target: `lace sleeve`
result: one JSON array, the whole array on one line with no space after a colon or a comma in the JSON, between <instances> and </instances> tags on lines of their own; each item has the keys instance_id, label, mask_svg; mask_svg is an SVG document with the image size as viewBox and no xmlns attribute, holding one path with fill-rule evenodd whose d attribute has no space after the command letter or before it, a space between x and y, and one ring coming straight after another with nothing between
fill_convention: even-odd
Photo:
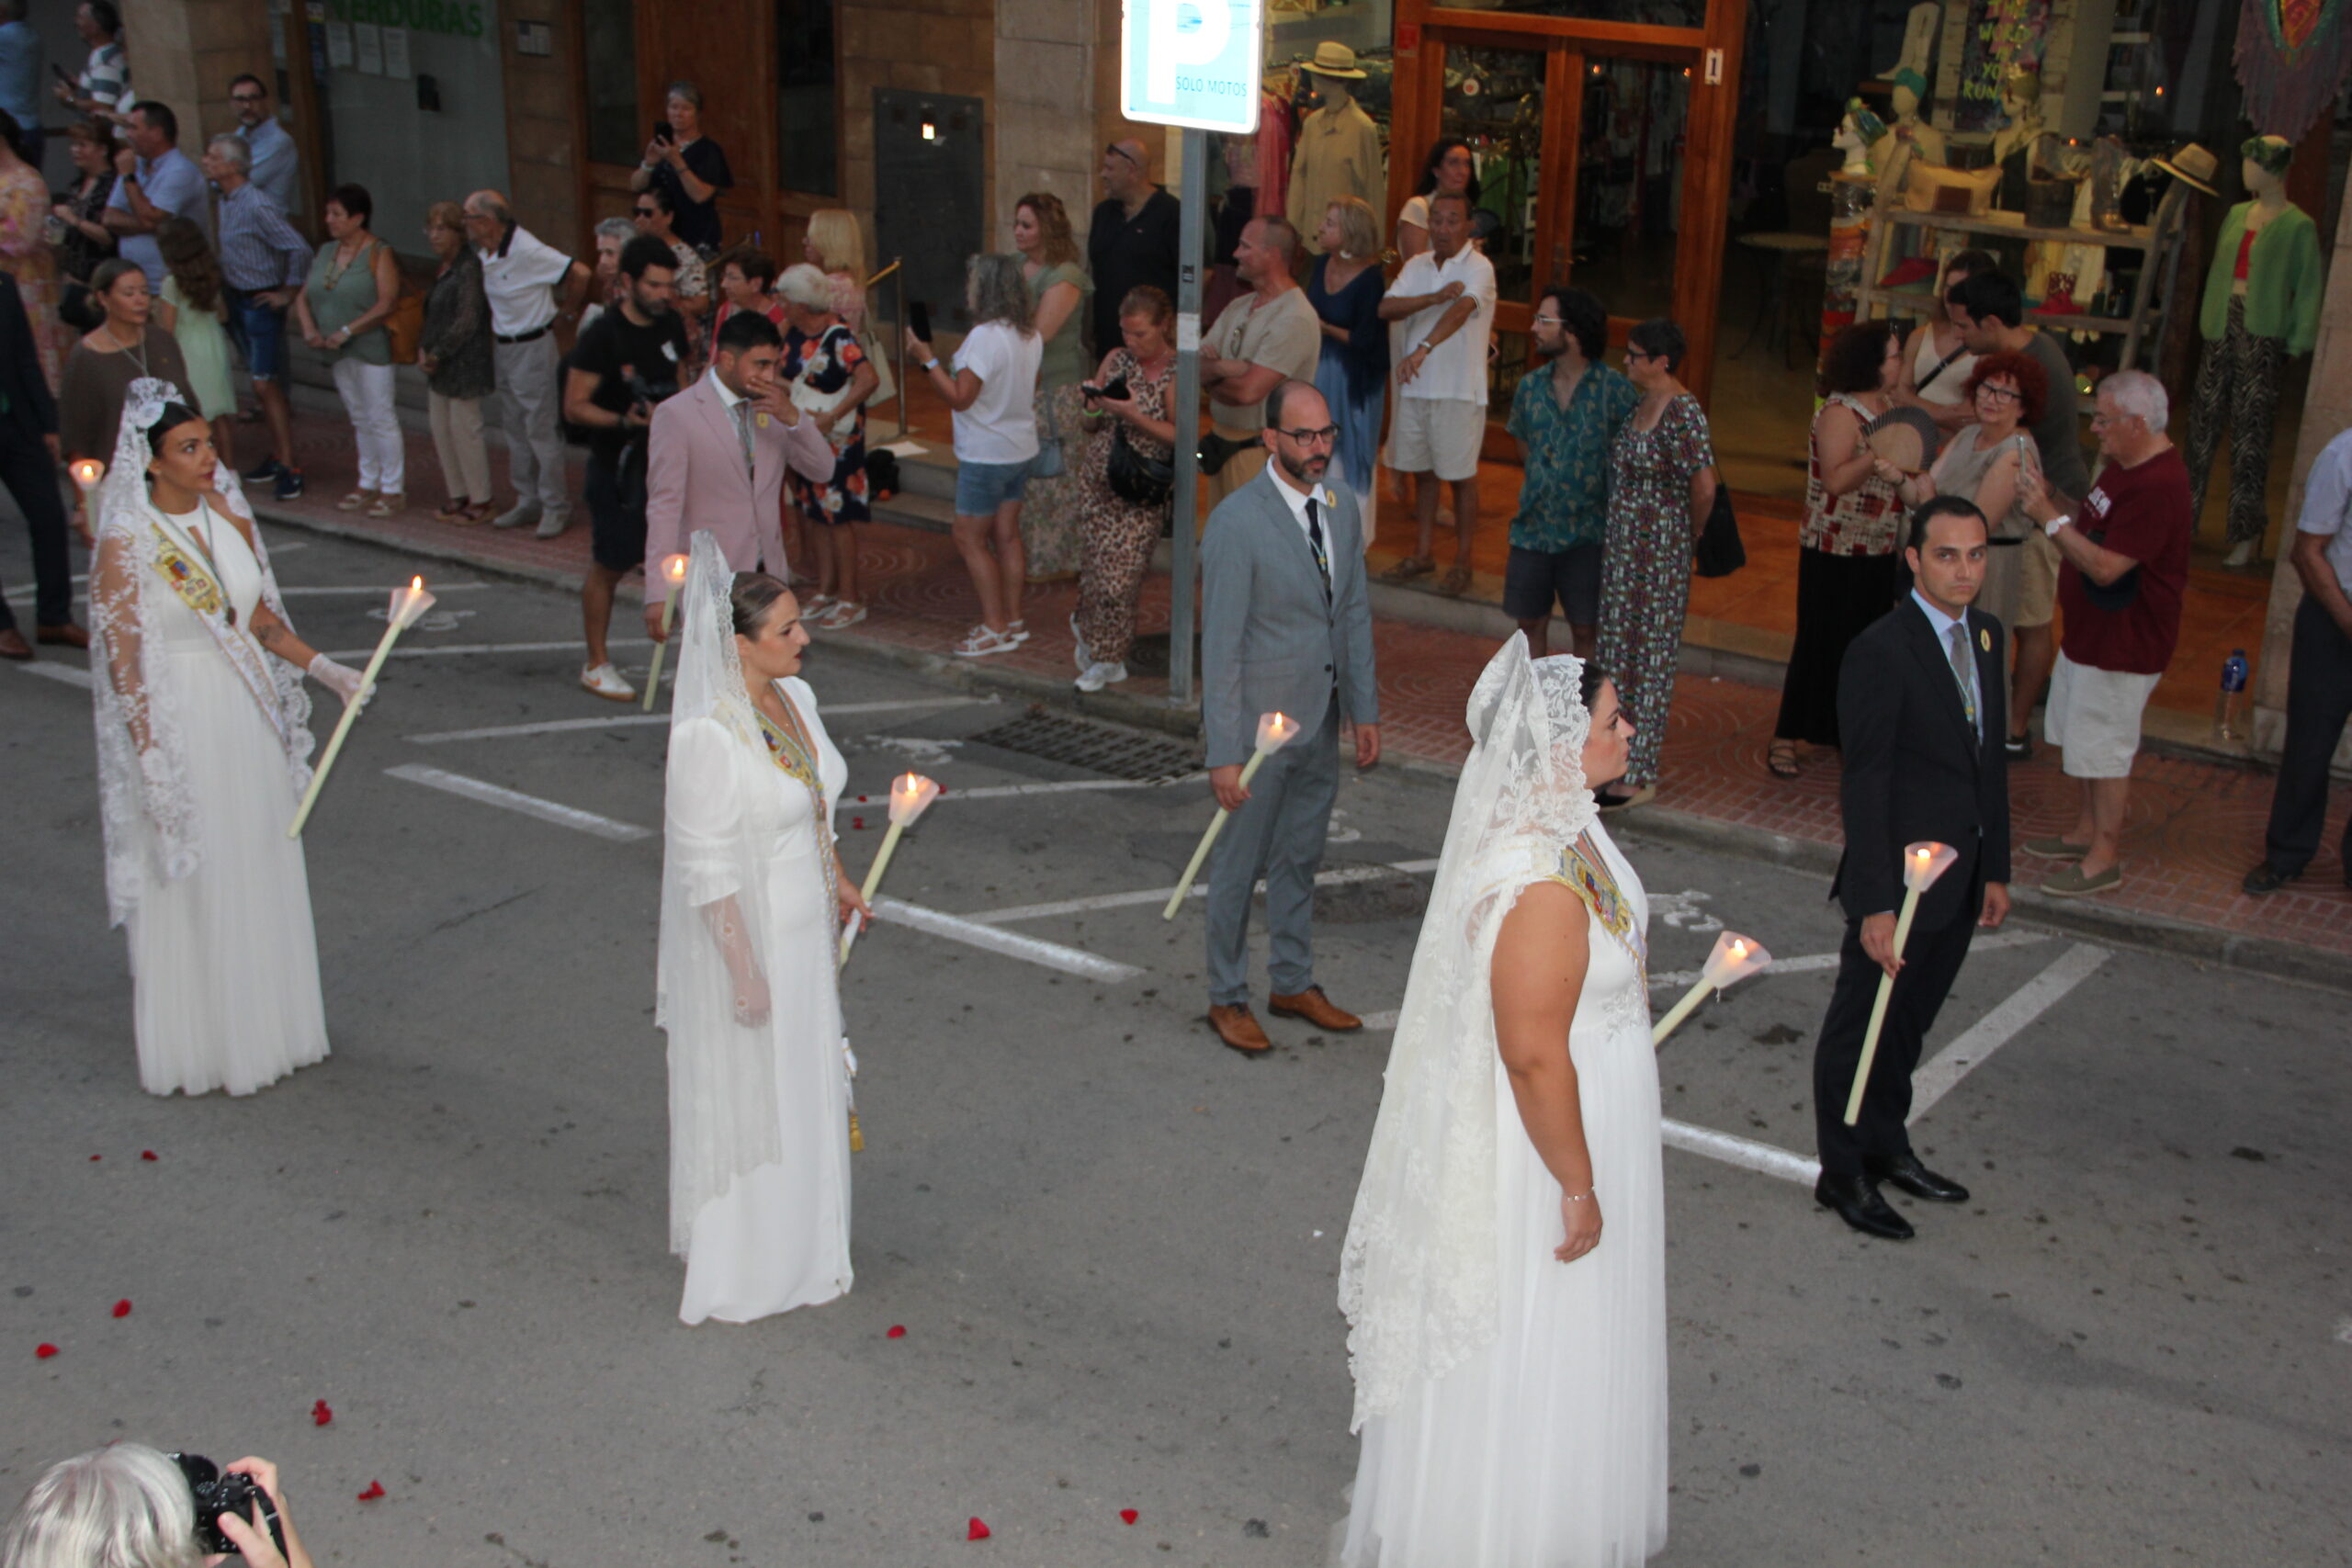
<instances>
[{"instance_id":1,"label":"lace sleeve","mask_svg":"<svg viewBox=\"0 0 2352 1568\"><path fill-rule=\"evenodd\" d=\"M121 710L134 750L143 756L152 749L153 740L141 665L142 635L140 622L138 563L134 543L123 534L111 531L98 543L89 585L89 597L100 608L109 629L103 649L106 677Z\"/></svg>"}]
</instances>

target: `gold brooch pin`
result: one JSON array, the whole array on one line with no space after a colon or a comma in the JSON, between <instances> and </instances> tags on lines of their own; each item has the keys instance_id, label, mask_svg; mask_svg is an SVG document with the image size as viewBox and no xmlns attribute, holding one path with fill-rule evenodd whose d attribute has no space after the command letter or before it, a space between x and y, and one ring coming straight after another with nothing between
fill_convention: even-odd
<instances>
[{"instance_id":1,"label":"gold brooch pin","mask_svg":"<svg viewBox=\"0 0 2352 1568\"><path fill-rule=\"evenodd\" d=\"M757 426L762 429L768 428L770 422L770 415L763 412L755 414L755 422Z\"/></svg>"},{"instance_id":2,"label":"gold brooch pin","mask_svg":"<svg viewBox=\"0 0 2352 1568\"><path fill-rule=\"evenodd\" d=\"M1988 653L1992 650L1988 630L1980 628L1980 649Z\"/></svg>"}]
</instances>

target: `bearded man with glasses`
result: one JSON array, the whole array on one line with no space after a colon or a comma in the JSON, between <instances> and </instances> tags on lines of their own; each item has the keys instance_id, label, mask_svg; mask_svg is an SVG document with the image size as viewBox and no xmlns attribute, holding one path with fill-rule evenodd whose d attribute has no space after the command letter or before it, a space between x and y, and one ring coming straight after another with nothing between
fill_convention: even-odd
<instances>
[{"instance_id":1,"label":"bearded man with glasses","mask_svg":"<svg viewBox=\"0 0 2352 1568\"><path fill-rule=\"evenodd\" d=\"M1358 502L1344 488L1325 483L1338 431L1328 404L1310 380L1282 382L1265 400L1261 438L1270 461L1211 513L1202 544L1202 702L1210 777L1219 806L1233 813L1209 863L1207 905L1208 1022L1224 1044L1250 1057L1266 1055L1272 1043L1250 1010L1248 924L1254 885L1264 877L1270 933L1270 1010L1330 1033L1358 1031L1363 1021L1334 1005L1314 979L1310 927L1315 880L1322 861L1337 790L1341 728L1350 726L1358 769L1372 768L1379 758L1378 704ZM1280 713L1296 727L1295 739L1266 758L1249 787L1240 781L1262 715Z\"/></svg>"}]
</instances>

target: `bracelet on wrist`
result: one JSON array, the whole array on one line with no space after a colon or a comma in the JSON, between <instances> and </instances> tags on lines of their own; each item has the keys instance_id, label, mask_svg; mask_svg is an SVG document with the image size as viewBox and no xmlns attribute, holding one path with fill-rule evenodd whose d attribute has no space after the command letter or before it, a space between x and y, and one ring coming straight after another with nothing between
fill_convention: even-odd
<instances>
[{"instance_id":1,"label":"bracelet on wrist","mask_svg":"<svg viewBox=\"0 0 2352 1568\"><path fill-rule=\"evenodd\" d=\"M1595 1201L1596 1194L1593 1188L1589 1187L1580 1193L1564 1194L1564 1201L1569 1202Z\"/></svg>"}]
</instances>

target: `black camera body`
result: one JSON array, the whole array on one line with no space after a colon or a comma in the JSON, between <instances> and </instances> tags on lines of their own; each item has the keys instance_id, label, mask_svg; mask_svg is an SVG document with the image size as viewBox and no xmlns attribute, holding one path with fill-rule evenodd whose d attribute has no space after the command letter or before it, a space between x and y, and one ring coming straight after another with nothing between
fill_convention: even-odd
<instances>
[{"instance_id":1,"label":"black camera body","mask_svg":"<svg viewBox=\"0 0 2352 1568\"><path fill-rule=\"evenodd\" d=\"M1103 386L1082 385L1080 389L1084 395L1091 399L1118 401L1125 400L1131 393L1128 378L1123 374Z\"/></svg>"},{"instance_id":2,"label":"black camera body","mask_svg":"<svg viewBox=\"0 0 2352 1568\"><path fill-rule=\"evenodd\" d=\"M195 1539L199 1550L207 1553L239 1555L239 1548L220 1528L217 1516L228 1511L250 1521L258 1504L264 1524L282 1557L286 1547L284 1530L270 1495L250 1476L237 1471L223 1472L204 1456L175 1452L166 1455L187 1477L193 1495L196 1518Z\"/></svg>"}]
</instances>

